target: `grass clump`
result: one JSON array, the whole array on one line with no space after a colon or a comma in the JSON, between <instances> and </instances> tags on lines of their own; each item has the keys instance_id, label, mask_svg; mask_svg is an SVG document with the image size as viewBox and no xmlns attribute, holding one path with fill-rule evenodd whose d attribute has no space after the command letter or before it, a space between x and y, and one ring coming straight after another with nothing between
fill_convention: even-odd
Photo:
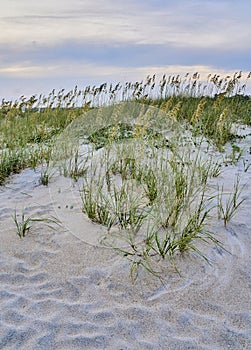
<instances>
[{"instance_id":1,"label":"grass clump","mask_svg":"<svg viewBox=\"0 0 251 350\"><path fill-rule=\"evenodd\" d=\"M228 222L229 222L236 213L239 208L245 200L245 198L241 199L239 199L242 193L244 187L240 187L240 178L238 177L234 184L233 190L234 191L230 193L226 193L224 190L224 186L222 184L222 187L218 189L218 217L224 221L224 226L226 227Z\"/></svg>"},{"instance_id":2,"label":"grass clump","mask_svg":"<svg viewBox=\"0 0 251 350\"><path fill-rule=\"evenodd\" d=\"M169 142L160 148L156 146L156 139L136 136L109 143L94 153L86 173L82 193L83 211L93 222L101 224L107 228L107 233L103 238L103 243L111 246L132 262L133 270L137 267L143 266L152 271L151 261L159 257L163 259L172 259L177 252L181 253L190 250L207 260L207 258L197 246L196 241L210 242L220 244L207 227L207 220L212 209L211 198L207 198L208 180L217 173L215 163L204 161L202 155L203 151L199 144L196 152L188 134L184 136L184 131L179 123L179 129L170 132L168 136Z\"/></svg>"},{"instance_id":3,"label":"grass clump","mask_svg":"<svg viewBox=\"0 0 251 350\"><path fill-rule=\"evenodd\" d=\"M21 218L19 220L19 214L15 211L13 216L13 220L16 227L16 231L17 235L21 238L23 238L27 235L30 230L32 226L30 225L34 222L40 222L44 223L51 228L54 228L49 224L55 224L59 225L59 223L58 219L54 218L34 218L30 216L26 217L25 214L24 209L21 214Z\"/></svg>"}]
</instances>

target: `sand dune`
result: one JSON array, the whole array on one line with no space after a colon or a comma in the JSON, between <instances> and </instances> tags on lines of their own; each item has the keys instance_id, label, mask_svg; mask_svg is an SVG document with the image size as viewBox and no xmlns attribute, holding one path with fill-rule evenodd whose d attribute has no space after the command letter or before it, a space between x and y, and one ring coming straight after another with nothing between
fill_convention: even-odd
<instances>
[{"instance_id":1,"label":"sand dune","mask_svg":"<svg viewBox=\"0 0 251 350\"><path fill-rule=\"evenodd\" d=\"M205 247L205 252L212 262L212 266L192 255L177 256L176 263L183 277L181 277L167 264L163 283L141 270L138 281L133 285L129 276L129 262L116 255L111 249L85 243L84 239L77 237L69 228L57 227L54 231L42 223L33 223L32 228L24 239L17 237L12 217L15 207L19 213L24 206L29 214L35 217L47 217L55 214L55 207L59 204L52 201L49 188L39 184L40 171L26 170L19 175L15 175L0 191L0 244L1 248L0 265L0 298L1 302L0 323L0 349L124 349L195 349L220 350L231 349L251 349L251 215L251 168L242 175L242 182L247 184L243 195L247 198L240 210L225 229L223 223L212 217L212 228L229 252L210 246ZM238 167L230 166L223 169L220 179L226 187L231 184ZM97 235L97 225L91 224L85 217L80 225L82 234ZM69 201L69 207L61 209L74 213L75 207Z\"/></svg>"}]
</instances>

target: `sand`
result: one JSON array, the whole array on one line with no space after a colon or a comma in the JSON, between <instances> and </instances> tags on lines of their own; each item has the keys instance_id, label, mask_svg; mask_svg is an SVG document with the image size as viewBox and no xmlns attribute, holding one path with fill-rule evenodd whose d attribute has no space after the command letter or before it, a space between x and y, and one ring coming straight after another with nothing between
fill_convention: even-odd
<instances>
[{"instance_id":1,"label":"sand","mask_svg":"<svg viewBox=\"0 0 251 350\"><path fill-rule=\"evenodd\" d=\"M248 150L236 164L224 167L219 177L212 180L212 186L223 182L225 189L231 190L236 172L241 174L241 183L246 185L242 195L246 200L226 228L217 217L212 217L211 228L223 243L228 252L210 245L203 248L206 255L212 261L211 265L191 254L176 257L176 264L182 274L182 278L167 264L163 282L142 271L134 285L129 276L130 263L112 250L96 244L97 233L100 229L78 212L74 197L61 196L61 204L57 202L58 198L55 193L56 184L51 182L47 188L39 183L40 171L26 170L12 177L6 185L0 188L0 335L0 349L61 349L124 349L194 349L222 350L229 349L251 349L251 210L251 166L246 173L243 169L243 159L251 160ZM24 207L28 215L36 217L60 216L64 225L53 230L43 223L35 222L25 238L21 239L17 236L12 216L16 207L19 214ZM242 141L250 144L250 137ZM72 216L72 222L67 221Z\"/></svg>"}]
</instances>

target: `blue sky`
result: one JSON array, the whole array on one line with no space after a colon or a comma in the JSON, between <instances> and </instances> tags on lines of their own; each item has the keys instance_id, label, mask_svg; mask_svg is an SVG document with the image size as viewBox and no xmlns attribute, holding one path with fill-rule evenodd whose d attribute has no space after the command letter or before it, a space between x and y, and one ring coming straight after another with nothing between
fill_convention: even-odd
<instances>
[{"instance_id":1,"label":"blue sky","mask_svg":"<svg viewBox=\"0 0 251 350\"><path fill-rule=\"evenodd\" d=\"M53 89L72 89L76 84L80 88L105 82L115 82L136 81L155 73L160 77L164 74L181 74L199 72L203 75L218 73L224 76L240 70L248 73L251 69L251 27L250 22L251 0L174 0L129 0L125 1L115 0L47 0L40 1L28 0L0 0L2 2L0 16L0 98L13 99L23 94L28 97L33 94L48 93Z\"/></svg>"}]
</instances>

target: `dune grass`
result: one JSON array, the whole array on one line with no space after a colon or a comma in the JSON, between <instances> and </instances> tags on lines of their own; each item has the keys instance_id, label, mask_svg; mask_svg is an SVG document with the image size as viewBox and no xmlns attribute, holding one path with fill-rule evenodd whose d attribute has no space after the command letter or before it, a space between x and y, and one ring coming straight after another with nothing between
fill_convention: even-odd
<instances>
[{"instance_id":1,"label":"dune grass","mask_svg":"<svg viewBox=\"0 0 251 350\"><path fill-rule=\"evenodd\" d=\"M119 83L114 85L102 84L98 87L87 86L84 90L80 90L76 87L67 93L64 89L57 92L53 90L48 96L35 95L28 98L21 96L17 101L7 101L3 99L0 106L0 184L2 184L8 176L19 171L28 166L35 167L49 156L51 147L54 139L59 134L74 120L90 109L104 105L115 105L119 101L135 101L155 106L165 111L168 117L180 121L186 120L192 128L194 135L203 135L212 140L221 151L226 142L236 137L231 130L233 122L251 125L251 114L250 97L245 94L245 89L251 74L244 78L241 72L237 72L231 77L221 77L217 75L209 75L206 81L201 81L198 73L188 74L184 77L178 76L163 76L158 84L155 77L148 76L144 81L132 83L128 82L123 85ZM102 146L102 136L98 146Z\"/></svg>"},{"instance_id":2,"label":"dune grass","mask_svg":"<svg viewBox=\"0 0 251 350\"><path fill-rule=\"evenodd\" d=\"M176 252L194 251L206 260L206 256L196 246L195 242L198 240L220 244L207 227L207 221L213 207L210 203L212 198L207 195L208 180L215 175L215 163L206 161L202 157L202 144L194 147L187 138L182 142L181 137L183 130L176 130L173 136L169 135L169 143L161 142L161 148L151 136L134 137L111 144L107 143L98 154L94 156L85 176L82 195L83 211L93 222L101 224L107 228L107 233L103 238L103 243L114 248L131 261L134 267L145 266L153 272L150 262L158 256L163 259L172 258Z\"/></svg>"},{"instance_id":3,"label":"dune grass","mask_svg":"<svg viewBox=\"0 0 251 350\"><path fill-rule=\"evenodd\" d=\"M224 192L224 188L223 184L222 186L218 191L218 217L223 219L225 227L227 224L236 213L238 209L241 205L244 202L245 198L241 199L239 199L242 192L244 188L244 186L240 187L240 179L238 176L234 184L233 191L229 193ZM223 198L226 197L228 198Z\"/></svg>"},{"instance_id":4,"label":"dune grass","mask_svg":"<svg viewBox=\"0 0 251 350\"><path fill-rule=\"evenodd\" d=\"M15 211L13 217L14 225L15 223L16 231L17 235L21 238L24 238L28 233L32 227L32 223L37 222L43 223L52 229L56 229L55 228L52 224L60 225L60 224L57 218L53 217L47 218L35 218L31 216L26 215L24 210L23 209L21 215L18 214L16 210Z\"/></svg>"}]
</instances>

